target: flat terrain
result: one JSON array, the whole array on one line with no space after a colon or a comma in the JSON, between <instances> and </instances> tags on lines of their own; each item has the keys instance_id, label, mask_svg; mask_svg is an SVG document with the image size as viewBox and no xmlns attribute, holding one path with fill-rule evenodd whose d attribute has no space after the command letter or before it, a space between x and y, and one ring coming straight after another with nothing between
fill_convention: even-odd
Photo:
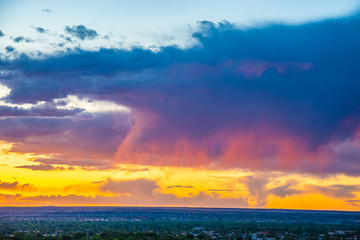
<instances>
[{"instance_id":1,"label":"flat terrain","mask_svg":"<svg viewBox=\"0 0 360 240\"><path fill-rule=\"evenodd\" d=\"M300 210L262 209L240 209L218 208L174 208L152 207L0 207L0 221L37 220L59 220L64 221L68 220L89 221L109 221L113 220L118 221L194 221L226 221L249 222L279 222L294 223L298 222L307 223L332 224L360 223L360 212L324 211Z\"/></svg>"}]
</instances>

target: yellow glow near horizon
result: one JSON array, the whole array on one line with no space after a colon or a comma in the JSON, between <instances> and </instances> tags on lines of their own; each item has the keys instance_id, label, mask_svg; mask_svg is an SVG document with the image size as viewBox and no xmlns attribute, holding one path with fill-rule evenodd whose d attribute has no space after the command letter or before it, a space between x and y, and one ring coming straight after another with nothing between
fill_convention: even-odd
<instances>
[{"instance_id":1,"label":"yellow glow near horizon","mask_svg":"<svg viewBox=\"0 0 360 240\"><path fill-rule=\"evenodd\" d=\"M264 186L266 191L283 185L290 181L296 180L296 188L301 192L290 196L280 197L266 192L266 203L264 207L271 208L340 210L360 210L356 204L350 205L345 202L346 198L338 198L324 195L311 189L309 186L353 185L360 182L360 178L343 175L335 175L322 178L306 174L277 172L258 172L244 171L240 169L226 169L222 170L201 168L169 167L139 166L140 165L120 164L114 165L114 168L108 170L84 169L76 166L69 170L35 171L23 168L16 168L16 166L29 165L36 165L32 160L39 157L46 158L50 156L17 153L11 151L12 143L0 142L0 161L1 183L11 183L18 182L18 188L1 188L1 194L10 195L20 194L24 197L49 196L83 196L95 199L101 196L110 198L108 202L101 200L95 203L80 200L74 203L65 199L61 201L54 202L50 199L42 202L14 198L10 202L5 200L5 197L0 198L0 204L5 205L88 205L112 205L131 205L131 203L121 201L121 195L115 195L110 192L101 191L101 186L109 179L116 181L130 181L140 179L145 179L156 182L157 188L153 191L154 196L145 196L145 198L153 198L157 195L164 196L173 196L177 201L168 200L160 203L167 206L198 205L202 206L200 202L182 204L182 201L189 201L201 193L211 198L216 196L220 201L228 199L242 199L248 202L250 207L257 207L256 196L251 195L244 180L248 176L264 176L268 179ZM360 191L354 192L356 200L360 198ZM233 203L232 207L245 207ZM143 203L139 205L155 205Z\"/></svg>"},{"instance_id":2,"label":"yellow glow near horizon","mask_svg":"<svg viewBox=\"0 0 360 240\"><path fill-rule=\"evenodd\" d=\"M270 208L293 209L306 210L331 210L352 211L359 211L360 207L355 207L344 203L344 199L338 199L327 197L323 195L319 194L308 194L306 195L305 194L298 196L289 196L282 198L277 197L273 196L269 196L268 201L267 207ZM359 199L359 194L356 198Z\"/></svg>"}]
</instances>

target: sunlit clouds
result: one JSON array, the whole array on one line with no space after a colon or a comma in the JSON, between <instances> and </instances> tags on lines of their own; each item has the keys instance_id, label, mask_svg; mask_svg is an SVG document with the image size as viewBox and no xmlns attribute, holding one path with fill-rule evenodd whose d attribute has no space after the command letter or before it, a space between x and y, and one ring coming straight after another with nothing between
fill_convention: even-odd
<instances>
[{"instance_id":1,"label":"sunlit clouds","mask_svg":"<svg viewBox=\"0 0 360 240\"><path fill-rule=\"evenodd\" d=\"M315 17L308 16L308 11L304 8L304 15L293 19L281 14L282 23L269 15L258 23L252 18L244 22L234 18L217 20L212 18L191 23L176 35L156 34L133 42L119 32L111 32L112 27L101 26L95 22L69 22L72 16L61 22L39 25L35 17L24 32L0 27L0 204L6 206L77 205L242 207L344 210L360 210L360 99L359 90L360 18L353 5L344 5L341 11L319 11ZM62 8L44 6L38 9L39 18L58 17ZM134 23L133 37L142 35L135 28L140 23Z\"/></svg>"},{"instance_id":2,"label":"sunlit clouds","mask_svg":"<svg viewBox=\"0 0 360 240\"><path fill-rule=\"evenodd\" d=\"M0 99L5 97L9 95L11 90L11 89L4 85L0 84Z\"/></svg>"}]
</instances>

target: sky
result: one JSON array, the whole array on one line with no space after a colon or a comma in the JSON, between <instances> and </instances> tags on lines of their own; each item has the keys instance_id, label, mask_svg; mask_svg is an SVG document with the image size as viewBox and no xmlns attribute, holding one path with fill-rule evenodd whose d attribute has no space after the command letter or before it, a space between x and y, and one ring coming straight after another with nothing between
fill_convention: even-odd
<instances>
[{"instance_id":1,"label":"sky","mask_svg":"<svg viewBox=\"0 0 360 240\"><path fill-rule=\"evenodd\" d=\"M359 1L350 0L304 1L265 0L239 1L140 1L20 1L0 0L0 206L160 206L307 209L360 211L360 69L360 28Z\"/></svg>"}]
</instances>

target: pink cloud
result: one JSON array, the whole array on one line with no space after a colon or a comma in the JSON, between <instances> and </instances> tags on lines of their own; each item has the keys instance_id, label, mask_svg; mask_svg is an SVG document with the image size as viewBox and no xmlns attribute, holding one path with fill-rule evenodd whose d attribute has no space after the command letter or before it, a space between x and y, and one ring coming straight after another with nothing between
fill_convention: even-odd
<instances>
[{"instance_id":1,"label":"pink cloud","mask_svg":"<svg viewBox=\"0 0 360 240\"><path fill-rule=\"evenodd\" d=\"M300 160L313 157L308 152L307 145L303 140L291 136L287 136L280 133L275 129L270 130L265 127L241 132L233 132L224 130L205 138L196 141L185 137L168 141L160 136L153 141L143 141L143 136L144 132L151 131L154 123L154 118L148 122L144 121L147 117L142 114L140 119L125 140L119 147L118 151L115 158L115 162L122 163L145 165L194 167L203 166L213 166L230 168L237 167L255 169L276 169L293 170L297 168Z\"/></svg>"}]
</instances>

